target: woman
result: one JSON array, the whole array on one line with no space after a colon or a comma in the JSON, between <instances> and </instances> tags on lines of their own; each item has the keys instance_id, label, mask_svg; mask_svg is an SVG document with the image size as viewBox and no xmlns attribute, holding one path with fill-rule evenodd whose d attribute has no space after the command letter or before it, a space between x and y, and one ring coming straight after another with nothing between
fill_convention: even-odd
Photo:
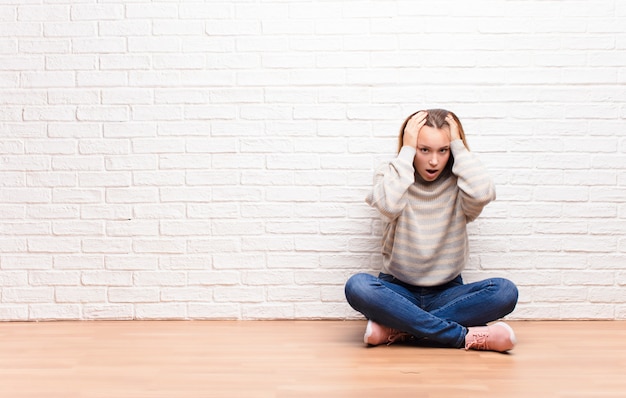
<instances>
[{"instance_id":1,"label":"woman","mask_svg":"<svg viewBox=\"0 0 626 398\"><path fill-rule=\"evenodd\" d=\"M478 217L484 207L496 197L493 182L480 162L469 152L461 123L455 114L440 108L417 112L407 118L400 129L398 156L377 170L374 177L374 187L365 201L378 210L382 217L384 225L382 248L383 259L382 270L378 277L363 273L356 274L347 281L345 291L349 304L368 319L364 340L365 344L374 345L409 339L440 346L505 352L513 348L516 342L513 330L504 322L486 325L512 312L517 302L518 294L516 286L508 279L494 278L464 285L461 275L468 259L468 241L466 225Z\"/></svg>"}]
</instances>

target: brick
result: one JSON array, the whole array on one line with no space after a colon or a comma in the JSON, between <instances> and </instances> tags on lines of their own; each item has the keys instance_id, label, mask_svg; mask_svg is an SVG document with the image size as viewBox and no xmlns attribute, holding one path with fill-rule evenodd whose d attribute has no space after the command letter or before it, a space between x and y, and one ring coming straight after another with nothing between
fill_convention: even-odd
<instances>
[{"instance_id":1,"label":"brick","mask_svg":"<svg viewBox=\"0 0 626 398\"><path fill-rule=\"evenodd\" d=\"M63 286L55 288L55 299L57 303L100 303L106 301L106 289L102 287L78 287L74 286L70 287L64 287Z\"/></svg>"},{"instance_id":2,"label":"brick","mask_svg":"<svg viewBox=\"0 0 626 398\"><path fill-rule=\"evenodd\" d=\"M185 179L185 173L180 170L172 170L170 171L141 171L133 173L133 181L135 186L158 186L162 185L167 186L180 186L184 185Z\"/></svg>"},{"instance_id":3,"label":"brick","mask_svg":"<svg viewBox=\"0 0 626 398\"><path fill-rule=\"evenodd\" d=\"M320 301L320 291L319 287L293 286L269 286L267 289L267 300L270 302L303 302L301 301L310 302L316 302Z\"/></svg>"},{"instance_id":4,"label":"brick","mask_svg":"<svg viewBox=\"0 0 626 398\"><path fill-rule=\"evenodd\" d=\"M49 286L39 287L34 287L9 287L3 288L2 295L3 303L49 303L53 301L54 295L54 288Z\"/></svg>"},{"instance_id":5,"label":"brick","mask_svg":"<svg viewBox=\"0 0 626 398\"><path fill-rule=\"evenodd\" d=\"M187 281L190 286L197 285L215 286L218 285L236 285L240 283L240 273L236 271L192 271L187 273ZM262 285L266 283L267 279L265 276L267 272L260 272L261 274L262 282L258 283L249 283L255 279L249 278L246 284L249 285ZM284 273L280 274L284 276Z\"/></svg>"},{"instance_id":6,"label":"brick","mask_svg":"<svg viewBox=\"0 0 626 398\"><path fill-rule=\"evenodd\" d=\"M28 316L29 311L27 305L2 305L0 308L0 320L5 321L28 321Z\"/></svg>"},{"instance_id":7,"label":"brick","mask_svg":"<svg viewBox=\"0 0 626 398\"><path fill-rule=\"evenodd\" d=\"M251 304L243 303L241 311L241 319L248 320L263 320L286 319L294 319L295 317L294 304L290 303L275 303Z\"/></svg>"},{"instance_id":8,"label":"brick","mask_svg":"<svg viewBox=\"0 0 626 398\"><path fill-rule=\"evenodd\" d=\"M182 117L182 110L177 106L169 106L167 105L157 106L136 105L132 107L132 120L137 121L143 121L150 120L148 121L160 120L164 121L171 120L180 120Z\"/></svg>"},{"instance_id":9,"label":"brick","mask_svg":"<svg viewBox=\"0 0 626 398\"><path fill-rule=\"evenodd\" d=\"M81 240L82 250L85 253L94 253L109 254L114 253L123 254L131 252L131 239L113 238L103 238L99 239L93 238L86 238Z\"/></svg>"},{"instance_id":10,"label":"brick","mask_svg":"<svg viewBox=\"0 0 626 398\"><path fill-rule=\"evenodd\" d=\"M80 106L76 111L76 117L78 121L114 122L121 122L128 121L130 117L128 108L125 106Z\"/></svg>"},{"instance_id":11,"label":"brick","mask_svg":"<svg viewBox=\"0 0 626 398\"><path fill-rule=\"evenodd\" d=\"M150 69L150 57L143 55L133 55L125 54L121 55L115 54L106 54L98 57L100 70L146 70ZM106 89L103 93L103 98L106 91Z\"/></svg>"},{"instance_id":12,"label":"brick","mask_svg":"<svg viewBox=\"0 0 626 398\"><path fill-rule=\"evenodd\" d=\"M108 189L107 188L106 197L107 202L112 203L147 203L154 201L158 194L157 189L152 187L140 187L126 188L112 187Z\"/></svg>"},{"instance_id":13,"label":"brick","mask_svg":"<svg viewBox=\"0 0 626 398\"><path fill-rule=\"evenodd\" d=\"M294 249L294 245L293 240L283 235L284 236L276 237L269 236L265 237L261 236L249 237L242 237L241 242L242 251L289 251Z\"/></svg>"},{"instance_id":14,"label":"brick","mask_svg":"<svg viewBox=\"0 0 626 398\"><path fill-rule=\"evenodd\" d=\"M110 287L107 289L109 302L114 303L147 303L159 301L159 290L155 288L117 287Z\"/></svg>"},{"instance_id":15,"label":"brick","mask_svg":"<svg viewBox=\"0 0 626 398\"><path fill-rule=\"evenodd\" d=\"M102 255L74 254L76 255L55 255L54 260L54 268L60 270L84 270L84 271L104 268L104 259Z\"/></svg>"},{"instance_id":16,"label":"brick","mask_svg":"<svg viewBox=\"0 0 626 398\"><path fill-rule=\"evenodd\" d=\"M317 222L279 221L275 221L273 222L268 222L266 225L266 232L274 234L284 234L289 236L293 234L315 234L319 232L319 226Z\"/></svg>"},{"instance_id":17,"label":"brick","mask_svg":"<svg viewBox=\"0 0 626 398\"><path fill-rule=\"evenodd\" d=\"M266 188L266 196L267 200L281 202L317 202L320 196L318 188L294 186L291 187L270 187Z\"/></svg>"},{"instance_id":18,"label":"brick","mask_svg":"<svg viewBox=\"0 0 626 398\"><path fill-rule=\"evenodd\" d=\"M218 286L214 288L214 298L215 302L238 303L257 303L265 301L265 292L263 287L232 286Z\"/></svg>"},{"instance_id":19,"label":"brick","mask_svg":"<svg viewBox=\"0 0 626 398\"><path fill-rule=\"evenodd\" d=\"M161 292L161 301L165 303L170 302L183 302L187 303L198 302L206 302L212 300L213 293L211 289L206 287L178 287L174 288L164 288Z\"/></svg>"},{"instance_id":20,"label":"brick","mask_svg":"<svg viewBox=\"0 0 626 398\"><path fill-rule=\"evenodd\" d=\"M152 26L151 22L148 20L102 20L98 21L99 35L102 36L120 36L124 37L129 36L143 36L151 34Z\"/></svg>"},{"instance_id":21,"label":"brick","mask_svg":"<svg viewBox=\"0 0 626 398\"><path fill-rule=\"evenodd\" d=\"M2 270L4 271L0 271L0 284L4 287L14 287L23 286L28 284L28 280L29 274L25 271L6 271Z\"/></svg>"},{"instance_id":22,"label":"brick","mask_svg":"<svg viewBox=\"0 0 626 398\"><path fill-rule=\"evenodd\" d=\"M518 305L513 313L508 316L512 319L527 320L539 320L558 319L562 319L561 311L559 305L531 305L533 306L528 305Z\"/></svg>"},{"instance_id":23,"label":"brick","mask_svg":"<svg viewBox=\"0 0 626 398\"><path fill-rule=\"evenodd\" d=\"M293 269L312 268L316 268L319 261L318 255L312 253L302 252L294 254L272 253L267 254L267 268L274 269Z\"/></svg>"},{"instance_id":24,"label":"brick","mask_svg":"<svg viewBox=\"0 0 626 398\"><path fill-rule=\"evenodd\" d=\"M264 256L256 254L213 254L213 268L220 270L241 270L260 269L265 268L265 261Z\"/></svg>"},{"instance_id":25,"label":"brick","mask_svg":"<svg viewBox=\"0 0 626 398\"><path fill-rule=\"evenodd\" d=\"M223 253L238 252L240 251L240 240L235 236L230 237L215 237L208 239L196 238L198 239L188 238L188 251L191 253L213 253L218 251ZM210 259L203 261L210 263Z\"/></svg>"},{"instance_id":26,"label":"brick","mask_svg":"<svg viewBox=\"0 0 626 398\"><path fill-rule=\"evenodd\" d=\"M86 304L82 306L82 318L89 320L132 320L134 315L133 306L126 304L119 305L113 304Z\"/></svg>"},{"instance_id":27,"label":"brick","mask_svg":"<svg viewBox=\"0 0 626 398\"><path fill-rule=\"evenodd\" d=\"M212 269L212 259L208 256L197 256L193 254L188 255L179 256L159 256L159 269L179 270L177 269L186 270L197 270Z\"/></svg>"},{"instance_id":28,"label":"brick","mask_svg":"<svg viewBox=\"0 0 626 398\"><path fill-rule=\"evenodd\" d=\"M113 54L122 53L127 50L126 41L122 38L117 38L115 37L109 38L103 37L105 38L78 38L72 39L72 48L74 53L79 54Z\"/></svg>"},{"instance_id":29,"label":"brick","mask_svg":"<svg viewBox=\"0 0 626 398\"><path fill-rule=\"evenodd\" d=\"M241 184L246 186L255 185L267 186L276 185L292 185L294 181L294 173L287 170L265 170L261 171L257 170L245 170L241 172ZM231 183L236 179L231 177L226 183Z\"/></svg>"},{"instance_id":30,"label":"brick","mask_svg":"<svg viewBox=\"0 0 626 398\"><path fill-rule=\"evenodd\" d=\"M133 281L132 276L132 272L126 271L83 271L80 277L80 281L83 285L90 286L131 286Z\"/></svg>"},{"instance_id":31,"label":"brick","mask_svg":"<svg viewBox=\"0 0 626 398\"><path fill-rule=\"evenodd\" d=\"M143 320L176 319L187 319L187 312L185 304L181 303L159 303L157 304L137 304L135 307L135 313L136 319Z\"/></svg>"},{"instance_id":32,"label":"brick","mask_svg":"<svg viewBox=\"0 0 626 398\"><path fill-rule=\"evenodd\" d=\"M171 254L184 254L186 251L186 243L182 240L169 240L160 238L155 240L135 239L133 245L133 249L136 253Z\"/></svg>"},{"instance_id":33,"label":"brick","mask_svg":"<svg viewBox=\"0 0 626 398\"><path fill-rule=\"evenodd\" d=\"M86 37L95 36L97 31L97 26L95 23L85 22L52 22L44 20L43 28L43 32L46 37Z\"/></svg>"},{"instance_id":34,"label":"brick","mask_svg":"<svg viewBox=\"0 0 626 398\"><path fill-rule=\"evenodd\" d=\"M226 203L195 204L191 203L187 205L187 214L189 218L231 218L236 219L239 215L239 207L237 204L224 202Z\"/></svg>"},{"instance_id":35,"label":"brick","mask_svg":"<svg viewBox=\"0 0 626 398\"><path fill-rule=\"evenodd\" d=\"M160 234L164 236L206 236L212 234L212 227L210 221L191 221L165 220L160 223Z\"/></svg>"},{"instance_id":36,"label":"brick","mask_svg":"<svg viewBox=\"0 0 626 398\"><path fill-rule=\"evenodd\" d=\"M240 305L236 303L235 304L221 303L217 304L195 303L190 303L188 306L188 314L190 318L202 320L225 320L242 319ZM255 317L254 319L259 319Z\"/></svg>"},{"instance_id":37,"label":"brick","mask_svg":"<svg viewBox=\"0 0 626 398\"><path fill-rule=\"evenodd\" d=\"M80 320L80 306L76 304L34 304L29 306L29 316L28 320L33 321L56 320Z\"/></svg>"},{"instance_id":38,"label":"brick","mask_svg":"<svg viewBox=\"0 0 626 398\"><path fill-rule=\"evenodd\" d=\"M625 298L625 291L622 287L614 286L604 286L602 287L590 287L588 299L590 303L623 303Z\"/></svg>"},{"instance_id":39,"label":"brick","mask_svg":"<svg viewBox=\"0 0 626 398\"><path fill-rule=\"evenodd\" d=\"M152 102L152 94L150 90L146 89L133 88L125 89L114 88L110 89L106 89L102 91L102 103L109 105L122 105L126 104L133 105L137 105L148 104ZM115 85L112 81L109 85Z\"/></svg>"},{"instance_id":40,"label":"brick","mask_svg":"<svg viewBox=\"0 0 626 398\"><path fill-rule=\"evenodd\" d=\"M90 55L71 56L63 55L61 56L47 56L45 64L47 70L94 70L97 66L97 58Z\"/></svg>"},{"instance_id":41,"label":"brick","mask_svg":"<svg viewBox=\"0 0 626 398\"><path fill-rule=\"evenodd\" d=\"M137 271L154 270L158 268L158 259L154 257L126 256L114 256L112 251L111 254L107 255L105 259L105 267L107 270L126 271Z\"/></svg>"},{"instance_id":42,"label":"brick","mask_svg":"<svg viewBox=\"0 0 626 398\"><path fill-rule=\"evenodd\" d=\"M81 187L124 187L130 185L130 175L123 172L109 172L105 173L95 172L83 172L78 177L78 182Z\"/></svg>"},{"instance_id":43,"label":"brick","mask_svg":"<svg viewBox=\"0 0 626 398\"><path fill-rule=\"evenodd\" d=\"M32 204L41 203L47 203L51 201L51 193L48 189L40 188L9 188L1 190L0 194L0 201L4 203L28 203Z\"/></svg>"},{"instance_id":44,"label":"brick","mask_svg":"<svg viewBox=\"0 0 626 398\"><path fill-rule=\"evenodd\" d=\"M52 231L55 235L64 236L102 236L104 233L104 223L101 221L89 221L67 220L69 221L61 220L57 220L52 222Z\"/></svg>"},{"instance_id":45,"label":"brick","mask_svg":"<svg viewBox=\"0 0 626 398\"><path fill-rule=\"evenodd\" d=\"M76 20L80 21L84 20L89 21L95 21L116 20L123 19L124 15L124 6L120 4L77 4L71 6L71 14L72 20Z\"/></svg>"},{"instance_id":46,"label":"brick","mask_svg":"<svg viewBox=\"0 0 626 398\"><path fill-rule=\"evenodd\" d=\"M186 274L183 272L177 272L171 271L165 272L143 271L138 271L133 274L133 286L184 286L186 282Z\"/></svg>"},{"instance_id":47,"label":"brick","mask_svg":"<svg viewBox=\"0 0 626 398\"><path fill-rule=\"evenodd\" d=\"M329 315L327 314L339 314L339 318L346 318L349 314L353 314L353 311L347 303L325 302L320 303L295 303L295 317L298 319L328 319Z\"/></svg>"},{"instance_id":48,"label":"brick","mask_svg":"<svg viewBox=\"0 0 626 398\"><path fill-rule=\"evenodd\" d=\"M562 305L560 311L559 319L570 320L591 320L614 319L614 311L613 306L609 305L595 304L584 304L576 303L578 304Z\"/></svg>"}]
</instances>

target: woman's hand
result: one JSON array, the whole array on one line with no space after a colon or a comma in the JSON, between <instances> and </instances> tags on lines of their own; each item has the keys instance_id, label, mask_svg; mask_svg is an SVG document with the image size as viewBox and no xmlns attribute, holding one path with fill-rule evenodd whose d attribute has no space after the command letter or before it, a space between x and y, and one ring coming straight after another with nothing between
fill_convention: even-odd
<instances>
[{"instance_id":1,"label":"woman's hand","mask_svg":"<svg viewBox=\"0 0 626 398\"><path fill-rule=\"evenodd\" d=\"M453 141L461 138L459 132L458 124L454 118L451 114L447 114L445 121L449 124L450 128L450 137L451 141Z\"/></svg>"},{"instance_id":2,"label":"woman's hand","mask_svg":"<svg viewBox=\"0 0 626 398\"><path fill-rule=\"evenodd\" d=\"M419 131L424 125L426 122L427 115L428 115L426 111L420 111L412 117L407 123L404 130L403 139L403 146L409 146L413 148L417 148L417 142Z\"/></svg>"}]
</instances>

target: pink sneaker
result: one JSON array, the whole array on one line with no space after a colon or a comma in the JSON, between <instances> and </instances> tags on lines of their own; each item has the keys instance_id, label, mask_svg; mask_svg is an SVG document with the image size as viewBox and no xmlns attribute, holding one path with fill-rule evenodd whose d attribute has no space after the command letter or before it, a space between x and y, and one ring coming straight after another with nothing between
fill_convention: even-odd
<instances>
[{"instance_id":1,"label":"pink sneaker","mask_svg":"<svg viewBox=\"0 0 626 398\"><path fill-rule=\"evenodd\" d=\"M403 341L409 334L390 328L383 326L373 321L369 320L368 321L366 329L364 336L364 343L370 345L374 346L379 345L385 343L389 345L397 341Z\"/></svg>"},{"instance_id":2,"label":"pink sneaker","mask_svg":"<svg viewBox=\"0 0 626 398\"><path fill-rule=\"evenodd\" d=\"M468 332L465 338L465 349L484 350L503 352L510 350L516 345L516 338L514 332L510 326L503 322L498 322L492 325L483 327L472 327L468 328Z\"/></svg>"}]
</instances>

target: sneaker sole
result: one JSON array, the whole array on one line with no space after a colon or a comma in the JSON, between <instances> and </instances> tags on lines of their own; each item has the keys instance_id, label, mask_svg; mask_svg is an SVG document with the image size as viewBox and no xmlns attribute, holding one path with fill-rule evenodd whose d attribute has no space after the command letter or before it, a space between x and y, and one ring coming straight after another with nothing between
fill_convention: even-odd
<instances>
[{"instance_id":1,"label":"sneaker sole","mask_svg":"<svg viewBox=\"0 0 626 398\"><path fill-rule=\"evenodd\" d=\"M364 343L369 345L368 339L371 335L372 333L371 326L371 322L372 321L368 320L365 333L364 336L364 340L363 338Z\"/></svg>"}]
</instances>

